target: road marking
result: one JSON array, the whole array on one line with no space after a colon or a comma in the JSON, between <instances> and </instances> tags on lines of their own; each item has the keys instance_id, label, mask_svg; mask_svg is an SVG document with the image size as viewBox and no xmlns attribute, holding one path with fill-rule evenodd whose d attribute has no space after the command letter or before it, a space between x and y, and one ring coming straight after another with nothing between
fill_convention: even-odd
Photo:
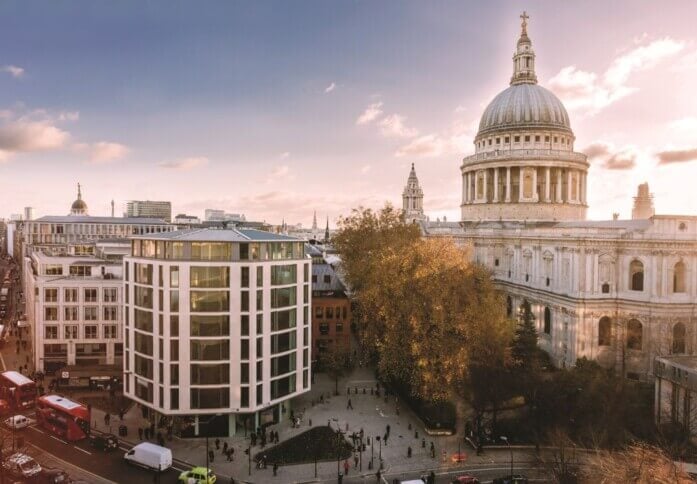
<instances>
[{"instance_id":1,"label":"road marking","mask_svg":"<svg viewBox=\"0 0 697 484\"><path fill-rule=\"evenodd\" d=\"M89 455L92 455L91 452L88 451L76 446L73 446L75 449Z\"/></svg>"},{"instance_id":2,"label":"road marking","mask_svg":"<svg viewBox=\"0 0 697 484\"><path fill-rule=\"evenodd\" d=\"M36 427L33 426L29 427L33 430L34 430L40 433L45 434L45 432Z\"/></svg>"},{"instance_id":3,"label":"road marking","mask_svg":"<svg viewBox=\"0 0 697 484\"><path fill-rule=\"evenodd\" d=\"M109 480L73 463L71 463L55 455L50 453L34 444L27 442L27 446L28 445L36 449L40 452L45 454L62 463L68 467L73 467L79 469L83 472L92 476L103 482L111 484L118 484L117 482Z\"/></svg>"},{"instance_id":4,"label":"road marking","mask_svg":"<svg viewBox=\"0 0 697 484\"><path fill-rule=\"evenodd\" d=\"M50 435L50 438L54 438L53 439L63 443L64 444L68 445L68 442L65 441L54 436L55 435Z\"/></svg>"}]
</instances>

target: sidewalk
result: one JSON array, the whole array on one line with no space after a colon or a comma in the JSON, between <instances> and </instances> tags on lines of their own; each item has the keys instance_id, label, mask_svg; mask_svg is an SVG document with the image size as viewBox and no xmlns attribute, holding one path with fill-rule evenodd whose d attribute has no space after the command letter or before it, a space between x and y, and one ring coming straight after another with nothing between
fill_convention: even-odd
<instances>
[{"instance_id":1,"label":"sidewalk","mask_svg":"<svg viewBox=\"0 0 697 484\"><path fill-rule=\"evenodd\" d=\"M401 402L397 416L394 396L385 404L385 399L370 395L370 388L375 386L372 369L358 368L347 377L340 380L339 388L342 395L334 396L334 383L324 374L316 375L312 391L294 400L293 408L296 415L303 414L300 428L292 428L287 413L284 420L268 429L278 432L281 441L302 433L312 425L329 425L351 433L362 429L373 445L368 445L362 455L362 471L355 467L351 458L348 477L365 476L374 481L380 454L384 462L383 474L397 472L420 472L433 469L437 471L461 469L474 463L510 462L510 453L506 450L490 452L478 457L460 438L460 450L469 456L466 464L453 464L449 459L443 462L442 451L449 457L458 451L458 436L427 436L415 415ZM209 439L209 447L215 451L215 459L210 465L217 475L245 482L266 483L312 482L316 480L314 463L282 466L274 478L271 466L262 470L256 469L252 460L250 477L248 456L244 454L250 439L240 436L220 440L235 448L234 462L227 462L221 452L215 450L214 439ZM138 428L150 424L142 418L139 406L133 405L121 421L113 414L109 427L104 424L104 412L96 408L92 410L93 427L99 430L117 434L119 424L125 424L129 433L123 440L126 446L138 443ZM182 439L175 437L165 444L172 449L175 459L191 465L205 465L205 439ZM317 479L325 480L337 479L337 461L317 463ZM529 451L516 451L515 461L529 461ZM379 435L382 441L387 425L391 427L387 446L374 440ZM352 388L350 398L354 410L347 409L346 387ZM436 460L430 457L430 442L435 444ZM372 453L376 468L367 470ZM262 450L258 445L252 449L252 457ZM407 458L407 449L411 445L413 457ZM319 403L320 395L324 395L324 403ZM343 460L339 467L343 474ZM421 444L425 437L425 449ZM358 394L353 393L357 386Z\"/></svg>"}]
</instances>

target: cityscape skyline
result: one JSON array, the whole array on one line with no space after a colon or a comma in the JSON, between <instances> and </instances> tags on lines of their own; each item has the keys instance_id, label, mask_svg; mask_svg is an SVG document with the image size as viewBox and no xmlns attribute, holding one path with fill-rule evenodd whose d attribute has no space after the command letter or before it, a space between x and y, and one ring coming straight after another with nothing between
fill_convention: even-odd
<instances>
[{"instance_id":1,"label":"cityscape skyline","mask_svg":"<svg viewBox=\"0 0 697 484\"><path fill-rule=\"evenodd\" d=\"M474 152L472 142L483 107L508 84L521 6L508 1L478 5L443 2L436 9L411 2L381 5L305 3L299 8L277 3L246 5L211 4L204 12L181 5L165 10L156 2L144 6L135 2L78 11L69 5L0 5L0 11L13 19L0 34L0 176L5 180L0 195L4 218L31 205L39 215L66 213L79 181L92 215L109 215L113 198L121 208L128 199L172 200L173 212L201 215L206 207L245 213L250 220L311 224L313 210L329 215L331 223L359 205L378 207L388 200L397 206L411 163L415 163L424 193L425 213L458 221L461 198L459 167L463 157ZM593 9L531 1L526 7L531 18L529 32L536 47L539 82L559 96L569 111L578 150L587 154L591 163L588 186L589 219L609 219L615 210L628 219L636 185L647 180L656 196L656 213L697 213L697 196L684 189L697 159L697 104L690 87L697 79L697 47L689 20L696 6L683 1L656 13L649 2L618 3L604 8L600 19ZM8 183L32 176L32 184ZM63 28L74 17L75 29ZM184 183L188 190L173 190Z\"/></svg>"}]
</instances>

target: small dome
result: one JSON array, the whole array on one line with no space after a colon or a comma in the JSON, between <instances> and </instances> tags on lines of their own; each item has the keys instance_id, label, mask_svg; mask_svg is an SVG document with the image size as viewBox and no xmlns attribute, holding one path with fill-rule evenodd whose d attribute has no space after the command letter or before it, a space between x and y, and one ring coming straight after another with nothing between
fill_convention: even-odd
<instances>
[{"instance_id":1,"label":"small dome","mask_svg":"<svg viewBox=\"0 0 697 484\"><path fill-rule=\"evenodd\" d=\"M568 114L560 100L550 91L536 84L525 83L523 84L514 84L497 95L487 107L482 115L479 128L478 136L495 131L525 128L538 129L553 129L562 130L572 134Z\"/></svg>"},{"instance_id":2,"label":"small dome","mask_svg":"<svg viewBox=\"0 0 697 484\"><path fill-rule=\"evenodd\" d=\"M72 210L85 210L87 209L87 205L83 200L79 199L78 199L73 202L73 203L71 207Z\"/></svg>"}]
</instances>

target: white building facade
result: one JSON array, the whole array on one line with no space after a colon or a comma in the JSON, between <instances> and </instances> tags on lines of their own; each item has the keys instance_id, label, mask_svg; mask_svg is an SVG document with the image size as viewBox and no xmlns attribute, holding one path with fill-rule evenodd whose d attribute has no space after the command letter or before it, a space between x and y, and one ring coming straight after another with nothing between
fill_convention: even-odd
<instances>
[{"instance_id":1,"label":"white building facade","mask_svg":"<svg viewBox=\"0 0 697 484\"><path fill-rule=\"evenodd\" d=\"M156 235L136 237L132 242L132 254L125 259L125 394L156 414L173 418L176 433L184 437L201 435L203 422L214 421L215 435L226 436L267 423L279 421L284 412L290 411L292 398L310 390L310 289L311 259L305 257L303 240L256 230L236 229L191 229Z\"/></svg>"},{"instance_id":2,"label":"white building facade","mask_svg":"<svg viewBox=\"0 0 697 484\"><path fill-rule=\"evenodd\" d=\"M564 105L549 91L537 85L534 56L525 17L514 57L514 71L510 87L494 98L484 112L475 141L475 154L464 158L462 165L462 221L458 223L423 223L426 236L455 238L463 245L471 246L474 259L490 268L500 288L506 292L509 314L513 317L524 300L530 301L537 321L540 344L560 367L572 365L579 358L587 356L632 378L650 379L655 356L696 353L697 345L697 216L654 216L647 184L639 189L633 220L585 221L588 162L584 154L573 151L574 136Z\"/></svg>"}]
</instances>

